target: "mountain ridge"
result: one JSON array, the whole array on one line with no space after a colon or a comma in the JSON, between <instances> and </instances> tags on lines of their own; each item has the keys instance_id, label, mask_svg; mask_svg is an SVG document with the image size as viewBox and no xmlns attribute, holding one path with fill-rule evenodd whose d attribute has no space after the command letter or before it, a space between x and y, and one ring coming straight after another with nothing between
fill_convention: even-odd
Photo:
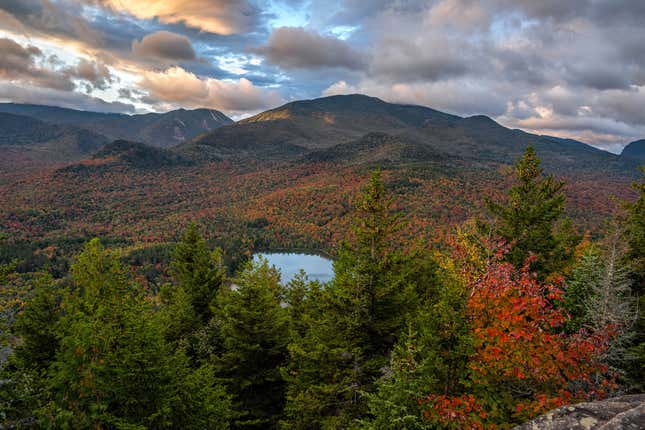
<instances>
[{"instance_id":1,"label":"mountain ridge","mask_svg":"<svg viewBox=\"0 0 645 430\"><path fill-rule=\"evenodd\" d=\"M19 155L29 160L36 161L57 162L76 161L89 156L107 143L107 139L102 135L68 124L51 124L31 117L0 112L0 151L3 151L5 160L11 160L10 154Z\"/></svg>"},{"instance_id":2,"label":"mountain ridge","mask_svg":"<svg viewBox=\"0 0 645 430\"><path fill-rule=\"evenodd\" d=\"M620 155L624 158L640 161L645 161L645 138L640 140L634 141L626 145L623 149Z\"/></svg>"},{"instance_id":3,"label":"mountain ridge","mask_svg":"<svg viewBox=\"0 0 645 430\"><path fill-rule=\"evenodd\" d=\"M500 162L509 164L519 157L528 145L534 146L542 155L545 166L549 171L568 170L585 170L591 172L601 169L615 175L634 170L632 162L616 155L575 140L533 134L520 130L509 129L484 115L461 117L422 106L389 103L377 98L361 95L340 95L307 100L293 101L207 133L173 148L179 153L205 159L243 159L254 158L286 161L307 160L311 158L301 156L310 151L315 152L357 141L372 133L384 133L418 146L428 146L423 151L448 158L459 157L474 162Z\"/></svg>"},{"instance_id":4,"label":"mountain ridge","mask_svg":"<svg viewBox=\"0 0 645 430\"><path fill-rule=\"evenodd\" d=\"M233 120L217 110L203 108L191 110L181 109L174 110L163 113L125 114L96 112L71 109L53 106L26 104L0 103L0 113L16 114L38 119L45 122L60 125L73 125L105 136L108 141L122 139L141 142L155 146L168 148L225 125L232 124Z\"/></svg>"}]
</instances>

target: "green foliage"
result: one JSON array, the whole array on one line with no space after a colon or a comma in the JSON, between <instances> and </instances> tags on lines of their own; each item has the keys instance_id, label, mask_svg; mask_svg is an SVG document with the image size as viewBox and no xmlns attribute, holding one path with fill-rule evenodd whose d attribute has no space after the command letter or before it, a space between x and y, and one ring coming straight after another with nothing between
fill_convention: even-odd
<instances>
[{"instance_id":1,"label":"green foliage","mask_svg":"<svg viewBox=\"0 0 645 430\"><path fill-rule=\"evenodd\" d=\"M367 429L419 429L434 428L423 417L424 406L419 402L430 393L442 393L446 395L458 395L463 392L469 357L473 352L469 323L464 316L467 312L467 290L462 281L445 270L438 273L442 287L434 295L426 300L413 317L406 332L393 352L389 370L378 382L376 394L367 394L370 410L371 418L364 423Z\"/></svg>"},{"instance_id":2,"label":"green foliage","mask_svg":"<svg viewBox=\"0 0 645 430\"><path fill-rule=\"evenodd\" d=\"M360 393L371 391L380 371L388 362L388 356L405 321L408 274L405 269L408 261L399 251L392 249L390 241L400 227L399 215L392 213L392 199L387 195L379 173L375 172L357 203L357 214L352 231L353 241L342 245L334 265L335 279L324 290L314 287L307 292L306 312L299 317L300 336L292 339L290 346L290 362L285 370L289 383L284 428L330 428L346 426L367 412L366 404Z\"/></svg>"},{"instance_id":3,"label":"green foliage","mask_svg":"<svg viewBox=\"0 0 645 430\"><path fill-rule=\"evenodd\" d=\"M147 265L153 278L163 277L171 246L126 248L127 257L104 248L98 240L89 241L64 280L38 274L12 275L12 267L0 266L0 281L31 292L12 304L14 349L0 376L0 418L13 427L133 429L187 428L240 429L385 429L482 428L492 423L504 427L568 402L611 394L614 389L612 367L626 366L632 390L641 390L643 361L642 314L635 329L637 336L629 337L631 294L642 292L645 188L638 184L640 199L630 205L622 237L614 230L572 264L571 254L578 241L573 225L563 218L564 202L561 183L543 175L536 154L530 148L516 167L519 183L510 189L508 205L489 203L498 224L471 223L447 238L436 237L441 251L430 250L429 239L421 237L410 247L405 227L377 171L357 200L351 232L338 249L334 265L335 279L327 284L309 282L303 272L283 287L279 273L265 261L248 262L233 280L227 279L220 251L211 252L193 224L176 247L169 270L175 281L152 290L137 270L123 264ZM275 226L276 218L256 210L247 224L261 235ZM573 269L565 292L544 280ZM530 255L539 277L499 260L505 258L521 267ZM243 236L237 247L241 261L252 241ZM30 255L41 249L39 244L20 251ZM514 247L498 246L495 233ZM326 224L318 218L308 221L311 226ZM67 275L63 264L52 273ZM302 235L303 244L318 241ZM412 176L406 184L419 184Z\"/></svg>"},{"instance_id":4,"label":"green foliage","mask_svg":"<svg viewBox=\"0 0 645 430\"><path fill-rule=\"evenodd\" d=\"M274 428L282 411L284 400L283 381L279 370L286 358L288 337L288 323L286 310L281 307L282 295L282 288L280 284L280 274L265 261L251 262L236 278L231 289L222 289L218 298L218 310L216 318L220 319L219 330L222 341L222 353L214 360L218 376L234 395L234 404L237 414L234 424L234 428L252 428L265 429Z\"/></svg>"},{"instance_id":5,"label":"green foliage","mask_svg":"<svg viewBox=\"0 0 645 430\"><path fill-rule=\"evenodd\" d=\"M427 368L426 345L419 341L418 334L410 326L393 353L388 373L381 378L376 385L377 389L375 393L366 394L370 412L372 418L361 423L363 428L371 430L419 430L431 428L425 421L422 415L422 408L419 401L436 382L432 374L431 369Z\"/></svg>"},{"instance_id":6,"label":"green foliage","mask_svg":"<svg viewBox=\"0 0 645 430\"><path fill-rule=\"evenodd\" d=\"M22 396L23 407L29 407L41 426L48 428L102 428L111 429L207 428L227 429L230 415L230 400L222 388L216 385L213 369L209 367L191 368L187 357L181 349L174 350L164 337L164 321L137 289L133 288L125 268L120 265L118 255L103 248L97 239L88 243L71 270L74 288L61 297L46 278L36 286L38 290L15 325L22 342L12 358L14 366L10 375L14 393Z\"/></svg>"},{"instance_id":7,"label":"green foliage","mask_svg":"<svg viewBox=\"0 0 645 430\"><path fill-rule=\"evenodd\" d=\"M14 358L20 367L41 372L46 370L54 358L59 342L56 326L62 314L61 303L63 298L61 289L50 276L42 275L34 281L35 295L28 302L23 312L19 314L12 330L21 340L14 352Z\"/></svg>"},{"instance_id":8,"label":"green foliage","mask_svg":"<svg viewBox=\"0 0 645 430\"><path fill-rule=\"evenodd\" d=\"M339 309L345 308L343 313L350 319L346 321L346 336L356 342L363 351L367 360L371 361L363 371L372 376L383 364L383 359L392 348L396 335L402 327L402 305L405 297L406 279L403 275L406 260L400 251L392 249L391 240L401 226L399 214L392 214L392 199L387 195L379 173L375 171L357 204L357 215L353 229L354 243L344 243L334 264L335 278L331 290L335 293L333 299Z\"/></svg>"},{"instance_id":9,"label":"green foliage","mask_svg":"<svg viewBox=\"0 0 645 430\"><path fill-rule=\"evenodd\" d=\"M9 308L3 310L2 329L8 340L13 340L8 345L3 343L2 348L10 348L13 343L13 352L5 363L0 363L0 420L8 424L19 428L24 424L34 422L34 413L42 404L47 395L46 372L55 355L59 341L55 327L61 315L62 291L49 275L36 274L29 283L30 297L23 306L11 305L17 299L7 297L10 303L2 303ZM12 324L13 316L17 311L15 319ZM8 286L3 288L10 290Z\"/></svg>"},{"instance_id":10,"label":"green foliage","mask_svg":"<svg viewBox=\"0 0 645 430\"><path fill-rule=\"evenodd\" d=\"M645 260L645 179L640 182L632 184L638 193L638 198L634 203L627 205L628 216L625 228L625 237L629 246L629 250L626 256L627 261L633 266L633 280L632 291L638 302L638 313L633 331L635 335L628 350L627 357L630 361L626 376L632 391L641 392L645 391ZM645 176L645 165L642 169Z\"/></svg>"},{"instance_id":11,"label":"green foliage","mask_svg":"<svg viewBox=\"0 0 645 430\"><path fill-rule=\"evenodd\" d=\"M199 233L195 224L191 224L185 232L177 246L171 265L171 271L178 284L189 296L191 304L202 323L206 323L213 315L211 307L216 296L225 278L225 270L221 250L217 249L211 253L207 248L204 240Z\"/></svg>"},{"instance_id":12,"label":"green foliage","mask_svg":"<svg viewBox=\"0 0 645 430\"><path fill-rule=\"evenodd\" d=\"M163 322L163 332L167 340L174 344L178 344L187 343L192 345L193 341L191 337L200 326L200 322L193 306L191 298L187 292L181 287L173 285L164 285L161 289L160 294L161 308L159 317Z\"/></svg>"},{"instance_id":13,"label":"green foliage","mask_svg":"<svg viewBox=\"0 0 645 430\"><path fill-rule=\"evenodd\" d=\"M571 317L564 323L565 332L572 334L584 329L593 334L609 331L613 334L603 361L620 372L629 367L631 359L626 348L632 343L634 322L637 318L636 298L632 294L632 272L629 262L624 258L626 247L620 230L609 231L598 247L590 247L575 267L564 296L562 304Z\"/></svg>"},{"instance_id":14,"label":"green foliage","mask_svg":"<svg viewBox=\"0 0 645 430\"><path fill-rule=\"evenodd\" d=\"M509 189L507 205L487 200L487 207L497 219L495 226L498 235L513 246L506 256L507 260L517 267L522 267L531 253L537 257L531 267L543 278L562 272L570 264L576 240L569 224L564 224L564 228L558 231L558 221L562 220L565 208L565 197L562 191L564 183L556 180L551 176L544 177L539 158L532 147L528 147L523 157L515 166L517 184Z\"/></svg>"},{"instance_id":15,"label":"green foliage","mask_svg":"<svg viewBox=\"0 0 645 430\"><path fill-rule=\"evenodd\" d=\"M627 257L633 261L638 283L635 290L641 295L645 290L645 180L641 180L640 184L637 182L632 185L638 194L637 200L627 206L628 210L628 217L626 225L626 236L630 249ZM645 176L645 165L642 169Z\"/></svg>"},{"instance_id":16,"label":"green foliage","mask_svg":"<svg viewBox=\"0 0 645 430\"><path fill-rule=\"evenodd\" d=\"M571 317L565 324L565 330L569 333L574 333L578 331L583 327L589 324L589 313L587 307L588 298L591 296L593 285L597 283L602 277L602 257L599 251L596 247L589 247L581 257L579 262L574 267L568 283L562 305Z\"/></svg>"}]
</instances>

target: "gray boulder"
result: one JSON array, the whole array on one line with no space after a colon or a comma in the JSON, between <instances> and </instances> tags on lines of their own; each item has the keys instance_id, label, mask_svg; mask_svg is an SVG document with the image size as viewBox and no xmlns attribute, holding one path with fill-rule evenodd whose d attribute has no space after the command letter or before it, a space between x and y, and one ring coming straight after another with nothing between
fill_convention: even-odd
<instances>
[{"instance_id":1,"label":"gray boulder","mask_svg":"<svg viewBox=\"0 0 645 430\"><path fill-rule=\"evenodd\" d=\"M561 407L547 413L527 423L518 426L513 430L640 430L645 429L645 393L635 395L627 395L600 401L584 403Z\"/></svg>"}]
</instances>

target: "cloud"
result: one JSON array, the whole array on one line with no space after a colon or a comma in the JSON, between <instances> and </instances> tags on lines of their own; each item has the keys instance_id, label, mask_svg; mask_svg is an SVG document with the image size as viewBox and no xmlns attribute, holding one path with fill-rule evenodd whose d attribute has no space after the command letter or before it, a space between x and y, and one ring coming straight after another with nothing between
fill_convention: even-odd
<instances>
[{"instance_id":1,"label":"cloud","mask_svg":"<svg viewBox=\"0 0 645 430\"><path fill-rule=\"evenodd\" d=\"M254 86L252 82L242 77L236 82L223 81L212 78L201 78L179 67L173 67L161 72L149 71L144 73L139 86L149 94L147 101L154 104L164 106L183 106L193 108L212 108L231 113L241 113L251 111L256 111L276 106L282 102L282 98L278 93Z\"/></svg>"},{"instance_id":2,"label":"cloud","mask_svg":"<svg viewBox=\"0 0 645 430\"><path fill-rule=\"evenodd\" d=\"M363 69L365 60L362 55L355 51L345 42L335 37L322 35L308 31L300 27L281 27L273 31L266 45L253 49L255 53L265 56L268 61L281 67L287 69L344 68L354 70Z\"/></svg>"},{"instance_id":3,"label":"cloud","mask_svg":"<svg viewBox=\"0 0 645 430\"><path fill-rule=\"evenodd\" d=\"M109 69L105 64L81 58L76 66L67 68L64 71L67 75L84 81L89 85L90 89L98 89L105 90L113 83L117 80L111 73Z\"/></svg>"},{"instance_id":4,"label":"cloud","mask_svg":"<svg viewBox=\"0 0 645 430\"><path fill-rule=\"evenodd\" d=\"M355 94L359 92L359 90L356 86L349 84L346 81L342 80L331 85L322 92L322 96L329 96L340 95Z\"/></svg>"},{"instance_id":5,"label":"cloud","mask_svg":"<svg viewBox=\"0 0 645 430\"><path fill-rule=\"evenodd\" d=\"M82 0L87 3L96 4L115 12L129 14L140 19L156 19L165 24L181 24L208 32L223 35L228 35L251 30L259 12L248 0L166 0L160 1L138 0Z\"/></svg>"},{"instance_id":6,"label":"cloud","mask_svg":"<svg viewBox=\"0 0 645 430\"><path fill-rule=\"evenodd\" d=\"M80 11L73 0L3 0L0 4L0 10L12 17L6 21L3 17L0 21L0 27L16 30L26 33L33 33L44 36L50 35L71 40L81 40L88 44L100 46L102 37L81 14L74 13Z\"/></svg>"},{"instance_id":7,"label":"cloud","mask_svg":"<svg viewBox=\"0 0 645 430\"><path fill-rule=\"evenodd\" d=\"M474 58L475 54L465 47L439 37L431 37L418 44L402 39L391 39L383 41L380 45L370 66L371 75L391 81L405 82L434 81L449 77L453 78L465 74L472 68L478 67Z\"/></svg>"},{"instance_id":8,"label":"cloud","mask_svg":"<svg viewBox=\"0 0 645 430\"><path fill-rule=\"evenodd\" d=\"M56 56L47 56L37 47L32 45L22 46L11 39L3 38L0 41L0 50L3 54L0 58L0 80L8 81L14 84L20 84L48 88L65 91L72 91L76 88L75 81L83 81L87 90L100 89L104 90L116 80L106 65L102 63L82 58L73 66L64 66Z\"/></svg>"},{"instance_id":9,"label":"cloud","mask_svg":"<svg viewBox=\"0 0 645 430\"><path fill-rule=\"evenodd\" d=\"M80 92L120 98L143 109L209 106L240 113L277 105L282 99L309 98L323 94L364 92L395 102L422 104L463 115L485 113L506 125L586 139L600 147L645 137L645 49L645 0L273 0L0 0L0 37L13 37L14 44L3 41L0 72L4 88L11 84L31 94L37 92L67 103L88 102Z\"/></svg>"},{"instance_id":10,"label":"cloud","mask_svg":"<svg viewBox=\"0 0 645 430\"><path fill-rule=\"evenodd\" d=\"M428 106L451 113L464 115L485 114L495 117L504 114L507 108L506 98L501 95L492 93L488 85L480 83L473 83L466 80L455 80L438 82L414 83L404 83L388 84L378 80L367 79L361 81L355 85L351 85L343 81L336 82L323 91L323 95L362 93L378 97L386 101L397 103L421 105Z\"/></svg>"},{"instance_id":11,"label":"cloud","mask_svg":"<svg viewBox=\"0 0 645 430\"><path fill-rule=\"evenodd\" d=\"M143 57L154 58L165 60L183 60L188 61L196 59L196 54L188 37L167 31L159 31L145 36L140 42L136 40L132 42L132 52L136 55Z\"/></svg>"},{"instance_id":12,"label":"cloud","mask_svg":"<svg viewBox=\"0 0 645 430\"><path fill-rule=\"evenodd\" d=\"M57 106L75 109L103 112L112 112L117 113L130 112L134 112L134 106L130 104L119 102L108 102L99 98L76 92L56 90L56 89L37 87L22 87L7 83L0 82L0 99L20 103L36 104Z\"/></svg>"},{"instance_id":13,"label":"cloud","mask_svg":"<svg viewBox=\"0 0 645 430\"><path fill-rule=\"evenodd\" d=\"M13 82L21 82L39 86L63 90L72 90L75 86L64 74L60 74L41 66L37 62L45 59L43 52L38 48L31 45L24 47L10 39L4 38L0 40L0 52L2 52L2 56L0 56L0 79Z\"/></svg>"}]
</instances>

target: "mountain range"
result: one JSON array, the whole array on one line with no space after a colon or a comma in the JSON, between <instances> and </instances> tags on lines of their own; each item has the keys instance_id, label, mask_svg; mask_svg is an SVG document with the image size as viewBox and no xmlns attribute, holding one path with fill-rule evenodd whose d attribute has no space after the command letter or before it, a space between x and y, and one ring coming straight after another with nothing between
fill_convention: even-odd
<instances>
[{"instance_id":1,"label":"mountain range","mask_svg":"<svg viewBox=\"0 0 645 430\"><path fill-rule=\"evenodd\" d=\"M349 154L348 151L372 150L390 145L394 139L425 154L429 151L444 157L456 157L476 163L486 162L509 163L518 158L527 145L533 145L541 155L547 168L553 171L602 169L613 174L633 170L632 161L574 140L532 134L504 127L487 116L459 117L421 106L390 104L376 98L360 95L348 95L293 102L221 128L179 145L176 150L186 156L219 159L254 157L264 159L294 160L310 151L336 150L348 157L355 158L360 154ZM372 142L367 149L357 142L366 137Z\"/></svg>"},{"instance_id":2,"label":"mountain range","mask_svg":"<svg viewBox=\"0 0 645 430\"><path fill-rule=\"evenodd\" d=\"M512 180L510 167L530 144L535 148L546 170L567 181L568 213L581 228L595 230L614 212L618 200L633 197L631 183L638 177L645 141L633 142L619 156L575 140L533 134L507 128L485 116L459 117L421 106L393 104L360 94L291 102L235 123L217 111L203 109L139 115L104 114L43 106L0 104L0 193L5 198L0 205L0 224L4 233L20 240L62 244L97 236L133 244L172 241L188 220L197 220L212 229L212 235L223 240L244 239L234 246L329 249L348 226L352 201L371 169L380 168L401 209L414 221L410 234L432 233L434 226L448 226L485 211L485 198L501 196Z\"/></svg>"},{"instance_id":3,"label":"mountain range","mask_svg":"<svg viewBox=\"0 0 645 430\"><path fill-rule=\"evenodd\" d=\"M132 115L90 112L47 106L12 104L0 104L0 140L17 152L22 145L29 157L47 156L60 150L52 160L74 162L89 156L109 141L125 140L173 150L182 157L199 161L238 160L289 161L324 159L350 163L362 160L398 162L424 161L429 157L433 159L459 159L471 163L510 163L519 157L527 145L533 145L541 156L547 169L553 171L605 171L611 174L622 174L634 171L634 166L645 157L645 141L637 141L627 146L623 154L615 155L575 140L532 134L504 127L487 116L461 117L441 112L427 107L387 103L379 99L362 95L347 95L292 102L235 123L219 111L205 109L187 110L181 109L161 114L155 113Z\"/></svg>"},{"instance_id":4,"label":"mountain range","mask_svg":"<svg viewBox=\"0 0 645 430\"><path fill-rule=\"evenodd\" d=\"M83 111L50 106L5 103L0 105L0 113L18 115L25 117L34 118L49 124L62 126L71 125L102 136L109 141L121 139L135 141L158 147L166 148L174 146L191 139L203 133L209 132L224 125L233 124L232 120L219 111L208 109L187 110L183 109L176 110L165 113L152 113L132 115ZM4 126L0 130L0 140L4 132Z\"/></svg>"}]
</instances>

